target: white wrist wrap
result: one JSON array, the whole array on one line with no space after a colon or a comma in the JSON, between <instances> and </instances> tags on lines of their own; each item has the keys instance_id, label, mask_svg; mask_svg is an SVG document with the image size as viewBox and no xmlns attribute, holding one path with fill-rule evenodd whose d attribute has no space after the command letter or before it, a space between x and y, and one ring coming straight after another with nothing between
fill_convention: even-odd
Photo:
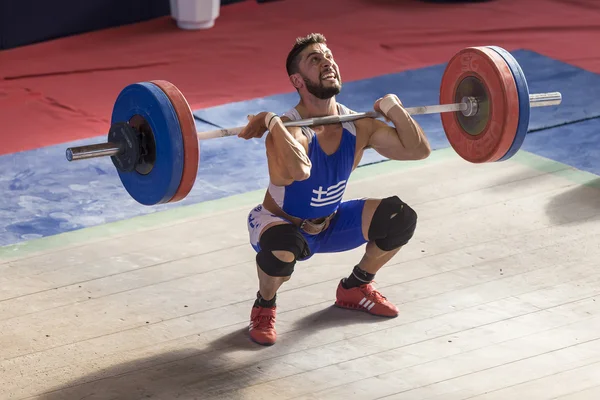
<instances>
[{"instance_id":1,"label":"white wrist wrap","mask_svg":"<svg viewBox=\"0 0 600 400\"><path fill-rule=\"evenodd\" d=\"M270 132L274 124L278 121L280 121L280 118L274 113L270 112L265 115L265 124Z\"/></svg>"},{"instance_id":2,"label":"white wrist wrap","mask_svg":"<svg viewBox=\"0 0 600 400\"><path fill-rule=\"evenodd\" d=\"M388 113L390 109L396 105L400 105L398 101L393 97L385 97L380 103L380 108L383 113L387 116Z\"/></svg>"}]
</instances>

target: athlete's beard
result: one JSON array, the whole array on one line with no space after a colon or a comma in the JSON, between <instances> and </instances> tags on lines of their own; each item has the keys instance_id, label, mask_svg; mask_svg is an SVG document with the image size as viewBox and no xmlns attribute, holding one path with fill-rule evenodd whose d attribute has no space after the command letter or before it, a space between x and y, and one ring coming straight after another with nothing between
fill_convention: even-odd
<instances>
[{"instance_id":1,"label":"athlete's beard","mask_svg":"<svg viewBox=\"0 0 600 400\"><path fill-rule=\"evenodd\" d=\"M321 81L315 84L307 78L303 76L303 79L306 85L307 90L316 97L323 100L331 98L339 94L341 90L341 81L335 86L329 87L325 87Z\"/></svg>"}]
</instances>

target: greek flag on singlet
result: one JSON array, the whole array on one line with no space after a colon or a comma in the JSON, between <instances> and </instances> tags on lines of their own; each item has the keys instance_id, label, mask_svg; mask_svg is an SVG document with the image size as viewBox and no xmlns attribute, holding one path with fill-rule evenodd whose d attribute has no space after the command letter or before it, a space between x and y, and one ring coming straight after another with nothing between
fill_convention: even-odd
<instances>
[{"instance_id":1,"label":"greek flag on singlet","mask_svg":"<svg viewBox=\"0 0 600 400\"><path fill-rule=\"evenodd\" d=\"M325 189L321 186L316 190L313 189L313 196L310 205L313 207L324 207L335 203L341 200L343 196L345 190L346 184L346 180L342 180L342 181Z\"/></svg>"}]
</instances>

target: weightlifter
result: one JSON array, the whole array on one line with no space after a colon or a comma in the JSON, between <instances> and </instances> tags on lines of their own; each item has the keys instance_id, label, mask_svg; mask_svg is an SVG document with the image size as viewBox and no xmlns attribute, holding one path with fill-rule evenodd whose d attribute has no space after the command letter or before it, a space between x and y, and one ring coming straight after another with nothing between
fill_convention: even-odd
<instances>
[{"instance_id":1,"label":"weightlifter","mask_svg":"<svg viewBox=\"0 0 600 400\"><path fill-rule=\"evenodd\" d=\"M245 139L260 138L267 130L266 149L270 182L262 203L248 213L248 226L251 245L255 248L259 287L251 312L249 330L251 339L262 345L273 345L276 340L276 293L283 283L290 279L297 261L307 260L315 254L348 251L366 243L365 254L346 278L341 279L337 288L335 304L340 307L367 312L377 316L396 317L399 309L372 286L375 275L413 236L417 221L417 213L397 196L342 200L350 174L359 163L365 149L372 148L385 157L396 160L419 160L430 156L430 145L422 129L404 109L400 100L394 95L387 95L374 102L374 109L383 114L394 127L376 119L367 118L345 123L311 128L285 127L281 121L354 113L335 99L342 86L340 71L323 35L315 33L297 39L287 58L286 67L290 81L300 96L299 104L280 117L271 112L263 112L249 118L249 123L238 136Z\"/></svg>"}]
</instances>

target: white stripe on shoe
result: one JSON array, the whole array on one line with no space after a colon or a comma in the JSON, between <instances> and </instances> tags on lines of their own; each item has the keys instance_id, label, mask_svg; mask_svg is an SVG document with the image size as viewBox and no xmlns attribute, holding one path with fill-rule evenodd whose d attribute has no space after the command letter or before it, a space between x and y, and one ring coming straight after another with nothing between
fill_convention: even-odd
<instances>
[{"instance_id":1,"label":"white stripe on shoe","mask_svg":"<svg viewBox=\"0 0 600 400\"><path fill-rule=\"evenodd\" d=\"M367 300L366 296L365 298L364 296L363 298L358 304L358 305L363 307L370 311L374 306L376 304L375 302L371 300Z\"/></svg>"}]
</instances>

